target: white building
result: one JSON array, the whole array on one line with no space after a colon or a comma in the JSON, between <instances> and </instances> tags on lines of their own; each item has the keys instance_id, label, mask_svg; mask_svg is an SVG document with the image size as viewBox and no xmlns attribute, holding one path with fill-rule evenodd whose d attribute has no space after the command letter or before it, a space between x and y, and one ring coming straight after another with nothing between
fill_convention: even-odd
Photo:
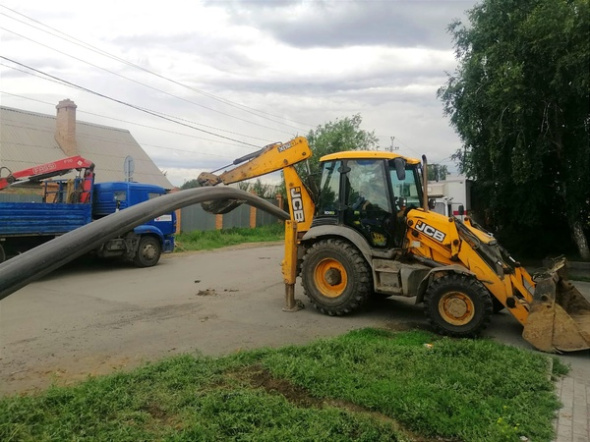
<instances>
[{"instance_id":1,"label":"white building","mask_svg":"<svg viewBox=\"0 0 590 442\"><path fill-rule=\"evenodd\" d=\"M435 199L435 206L433 210L444 215L449 216L453 215L462 218L460 211L463 206L464 215L470 214L471 208L471 189L472 181L461 175L448 175L446 179L441 181L428 183L428 197Z\"/></svg>"}]
</instances>

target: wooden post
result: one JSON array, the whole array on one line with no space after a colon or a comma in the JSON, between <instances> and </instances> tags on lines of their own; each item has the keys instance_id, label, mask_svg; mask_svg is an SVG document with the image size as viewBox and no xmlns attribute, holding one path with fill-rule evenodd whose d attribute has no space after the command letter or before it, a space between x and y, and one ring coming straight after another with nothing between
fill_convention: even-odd
<instances>
[{"instance_id":1,"label":"wooden post","mask_svg":"<svg viewBox=\"0 0 590 442\"><path fill-rule=\"evenodd\" d=\"M257 223L256 222L256 215L257 211L256 207L252 206L250 206L249 220L249 224L250 228L255 228ZM253 189L250 193L251 193L254 195L256 195L256 193Z\"/></svg>"},{"instance_id":2,"label":"wooden post","mask_svg":"<svg viewBox=\"0 0 590 442\"><path fill-rule=\"evenodd\" d=\"M217 230L221 230L223 227L223 215L221 214L216 214L215 217L215 227Z\"/></svg>"}]
</instances>

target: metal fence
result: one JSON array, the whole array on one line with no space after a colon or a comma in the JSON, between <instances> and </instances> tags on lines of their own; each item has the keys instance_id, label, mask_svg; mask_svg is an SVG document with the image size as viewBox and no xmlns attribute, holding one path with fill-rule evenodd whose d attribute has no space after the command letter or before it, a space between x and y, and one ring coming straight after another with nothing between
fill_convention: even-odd
<instances>
[{"instance_id":1,"label":"metal fence","mask_svg":"<svg viewBox=\"0 0 590 442\"><path fill-rule=\"evenodd\" d=\"M190 232L196 230L212 230L216 229L216 216L207 212L199 204L185 207L181 209L180 224L180 232ZM222 215L221 225L223 229L227 229L235 227L242 228L250 228L251 206L244 204L226 214ZM277 218L261 210L256 210L256 227L272 224L278 222ZM266 199L270 202L276 205L278 204L277 199Z\"/></svg>"}]
</instances>

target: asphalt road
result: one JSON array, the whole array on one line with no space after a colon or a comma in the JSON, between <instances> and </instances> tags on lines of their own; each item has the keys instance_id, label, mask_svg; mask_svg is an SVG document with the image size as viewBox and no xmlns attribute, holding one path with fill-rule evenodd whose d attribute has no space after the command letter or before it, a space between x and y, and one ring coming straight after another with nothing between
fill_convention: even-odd
<instances>
[{"instance_id":1,"label":"asphalt road","mask_svg":"<svg viewBox=\"0 0 590 442\"><path fill-rule=\"evenodd\" d=\"M0 302L0 394L12 394L46 387L52 383L71 383L91 375L103 374L132 367L167 356L182 353L220 355L263 346L277 347L289 344L303 344L313 339L338 335L353 329L371 326L395 330L427 327L420 307L408 300L392 299L376 302L367 310L349 317L339 318L325 316L314 310L303 296L301 287L297 287L296 297L304 302L306 308L296 313L283 313L284 291L280 268L283 251L282 245L266 245L164 256L157 267L146 269L111 264L86 262L71 265L27 286ZM507 312L495 315L486 335L503 342L527 348L531 347L521 338L522 328ZM574 367L587 364L590 353L586 351L562 357ZM579 283L579 288L589 295L590 283Z\"/></svg>"}]
</instances>

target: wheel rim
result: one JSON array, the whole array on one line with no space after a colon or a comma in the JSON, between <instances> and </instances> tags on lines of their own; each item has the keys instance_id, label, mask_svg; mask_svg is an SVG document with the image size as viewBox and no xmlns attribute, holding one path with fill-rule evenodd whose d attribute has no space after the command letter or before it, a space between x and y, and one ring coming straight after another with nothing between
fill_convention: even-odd
<instances>
[{"instance_id":1,"label":"wheel rim","mask_svg":"<svg viewBox=\"0 0 590 442\"><path fill-rule=\"evenodd\" d=\"M156 248L151 244L145 244L142 251L143 252L142 254L145 258L149 260L153 259L156 255Z\"/></svg>"},{"instance_id":2,"label":"wheel rim","mask_svg":"<svg viewBox=\"0 0 590 442\"><path fill-rule=\"evenodd\" d=\"M475 312L475 307L472 299L463 293L452 291L444 294L441 298L438 305L439 312L442 318L448 323L458 326L466 325L473 319Z\"/></svg>"},{"instance_id":3,"label":"wheel rim","mask_svg":"<svg viewBox=\"0 0 590 442\"><path fill-rule=\"evenodd\" d=\"M319 262L315 268L314 275L314 280L316 286L324 296L331 298L335 298L341 295L344 291L347 285L347 272L341 262L332 258L325 258Z\"/></svg>"}]
</instances>

